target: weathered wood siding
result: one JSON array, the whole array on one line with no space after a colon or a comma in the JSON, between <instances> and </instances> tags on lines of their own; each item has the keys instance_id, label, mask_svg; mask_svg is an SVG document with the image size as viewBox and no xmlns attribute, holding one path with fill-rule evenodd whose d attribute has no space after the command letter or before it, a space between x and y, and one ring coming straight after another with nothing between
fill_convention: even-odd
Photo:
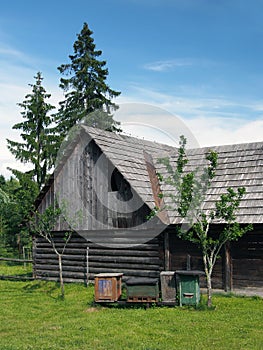
<instances>
[{"instance_id":1,"label":"weathered wood siding","mask_svg":"<svg viewBox=\"0 0 263 350\"><path fill-rule=\"evenodd\" d=\"M124 279L127 277L158 277L161 269L161 263L159 255L159 246L158 239L155 239L140 246L112 248L95 245L90 245L89 265L91 277L93 279L94 274L102 272L120 272L124 273Z\"/></svg>"},{"instance_id":2,"label":"weathered wood siding","mask_svg":"<svg viewBox=\"0 0 263 350\"><path fill-rule=\"evenodd\" d=\"M242 237L239 241L231 243L232 268L233 270L233 288L256 287L263 288L263 225L254 225L254 231L249 233Z\"/></svg>"},{"instance_id":3,"label":"weathered wood siding","mask_svg":"<svg viewBox=\"0 0 263 350\"><path fill-rule=\"evenodd\" d=\"M235 289L247 287L263 287L263 225L254 225L254 230L245 235L237 241L229 243L227 253L230 256L226 256L226 252L223 248L220 256L215 265L212 277L212 288L225 289L229 290L231 288ZM183 269L187 269L187 256L190 255L191 269L196 270L204 270L202 258L199 250L196 245L177 238L175 233L168 228L169 236L169 262L171 270ZM213 226L211 230L215 233L220 231L220 226ZM201 281L201 286L205 286L205 280L202 276ZM227 270L230 276L226 275ZM231 281L227 280L231 277Z\"/></svg>"},{"instance_id":4,"label":"weathered wood siding","mask_svg":"<svg viewBox=\"0 0 263 350\"><path fill-rule=\"evenodd\" d=\"M42 212L53 203L55 198L66 205L67 211L76 231L83 230L92 230L134 227L141 224L147 220L146 218L150 211L148 207L143 202L120 173L106 157L95 143L91 140L82 151L81 145L77 144L76 147L65 163L59 169L55 174L55 179L46 192L39 205L38 210ZM56 230L61 231L67 230L68 226L62 218L58 223ZM75 213L79 213L81 219L76 222Z\"/></svg>"},{"instance_id":5,"label":"weathered wood siding","mask_svg":"<svg viewBox=\"0 0 263 350\"><path fill-rule=\"evenodd\" d=\"M200 251L196 245L178 238L174 232L170 231L169 232L170 268L171 271L180 270L187 270L187 261L190 257L190 268L193 270L199 270L204 271L203 262L202 257ZM223 267L222 258L219 258L214 268L212 279L212 288L224 289L224 271ZM200 283L201 287L206 287L205 277L201 275L200 279Z\"/></svg>"},{"instance_id":6,"label":"weathered wood siding","mask_svg":"<svg viewBox=\"0 0 263 350\"><path fill-rule=\"evenodd\" d=\"M120 272L124 273L124 279L128 277L159 277L159 273L163 268L159 248L160 246L158 237L140 246L128 247L124 246L116 248L105 247L88 242L82 237L75 233L69 243L65 251L63 258L63 275L66 282L82 282L86 283L88 279L93 279L95 274L105 272ZM34 243L34 275L39 279L53 280L58 281L59 277L58 273L58 260L56 255L52 250L50 244L43 239L38 237ZM63 246L63 235L59 232L56 240L58 248ZM87 246L89 248L87 257Z\"/></svg>"}]
</instances>

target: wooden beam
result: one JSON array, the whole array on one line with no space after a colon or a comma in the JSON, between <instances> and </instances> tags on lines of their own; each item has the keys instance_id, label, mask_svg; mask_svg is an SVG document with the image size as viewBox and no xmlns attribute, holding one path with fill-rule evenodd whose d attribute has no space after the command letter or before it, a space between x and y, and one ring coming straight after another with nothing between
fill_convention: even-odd
<instances>
[{"instance_id":1,"label":"wooden beam","mask_svg":"<svg viewBox=\"0 0 263 350\"><path fill-rule=\"evenodd\" d=\"M224 256L225 258L224 262L225 274L224 284L224 288L226 292L230 292L232 289L232 278L233 280L232 271L232 264L231 249L230 242L227 242L224 247L224 252L225 252Z\"/></svg>"},{"instance_id":2,"label":"wooden beam","mask_svg":"<svg viewBox=\"0 0 263 350\"><path fill-rule=\"evenodd\" d=\"M164 234L164 258L165 262L164 266L166 271L169 271L170 269L170 254L169 237L169 233L167 230Z\"/></svg>"}]
</instances>

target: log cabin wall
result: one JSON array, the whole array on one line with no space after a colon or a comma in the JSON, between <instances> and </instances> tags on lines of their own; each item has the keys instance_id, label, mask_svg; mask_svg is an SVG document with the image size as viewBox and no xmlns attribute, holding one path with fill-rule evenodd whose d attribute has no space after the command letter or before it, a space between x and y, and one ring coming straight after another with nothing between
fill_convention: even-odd
<instances>
[{"instance_id":1,"label":"log cabin wall","mask_svg":"<svg viewBox=\"0 0 263 350\"><path fill-rule=\"evenodd\" d=\"M74 234L71 239L66 249L62 259L63 273L64 282L74 282L87 283L88 278L87 249L87 241L83 238L76 234ZM55 281L59 281L59 277L58 258L49 242L47 242L43 237L35 237L33 243L33 272L36 279ZM63 232L57 232L55 242L59 252L65 244Z\"/></svg>"},{"instance_id":2,"label":"log cabin wall","mask_svg":"<svg viewBox=\"0 0 263 350\"><path fill-rule=\"evenodd\" d=\"M161 255L160 246L161 237L152 240L144 244L135 247L117 247L113 248L105 247L88 242L82 237L75 232L66 249L62 260L63 264L63 275L65 282L78 282L85 283L89 280L93 280L95 274L105 272L120 272L124 273L124 280L128 277L147 277L158 278L161 270L163 270L163 260ZM53 251L51 245L41 237L37 237L34 241L34 247L33 251L34 257L34 274L37 279L51 280L55 281L59 281L58 260L56 255ZM56 243L58 247L63 247L63 232L57 233Z\"/></svg>"}]
</instances>

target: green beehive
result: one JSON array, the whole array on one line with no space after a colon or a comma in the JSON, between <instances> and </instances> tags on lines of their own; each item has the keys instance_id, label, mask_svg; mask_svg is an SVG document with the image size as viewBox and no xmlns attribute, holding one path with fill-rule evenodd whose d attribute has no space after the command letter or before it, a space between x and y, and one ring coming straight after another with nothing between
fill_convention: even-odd
<instances>
[{"instance_id":1,"label":"green beehive","mask_svg":"<svg viewBox=\"0 0 263 350\"><path fill-rule=\"evenodd\" d=\"M200 301L200 291L199 276L204 274L203 273L202 271L192 270L178 270L177 272L176 270L177 282L177 289L178 293L179 303L180 306L185 305L198 305Z\"/></svg>"},{"instance_id":2,"label":"green beehive","mask_svg":"<svg viewBox=\"0 0 263 350\"><path fill-rule=\"evenodd\" d=\"M158 279L142 278L130 278L126 281L127 293L127 301L130 302L158 302L159 298L159 292Z\"/></svg>"}]
</instances>

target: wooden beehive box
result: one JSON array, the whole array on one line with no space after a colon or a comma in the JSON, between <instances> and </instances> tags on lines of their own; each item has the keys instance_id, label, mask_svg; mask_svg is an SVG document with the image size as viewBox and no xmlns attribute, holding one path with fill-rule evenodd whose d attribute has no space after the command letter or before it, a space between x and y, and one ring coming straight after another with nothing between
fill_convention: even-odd
<instances>
[{"instance_id":1,"label":"wooden beehive box","mask_svg":"<svg viewBox=\"0 0 263 350\"><path fill-rule=\"evenodd\" d=\"M120 298L121 294L122 279L123 273L101 273L94 276L95 278L95 302L114 302L118 300Z\"/></svg>"}]
</instances>

